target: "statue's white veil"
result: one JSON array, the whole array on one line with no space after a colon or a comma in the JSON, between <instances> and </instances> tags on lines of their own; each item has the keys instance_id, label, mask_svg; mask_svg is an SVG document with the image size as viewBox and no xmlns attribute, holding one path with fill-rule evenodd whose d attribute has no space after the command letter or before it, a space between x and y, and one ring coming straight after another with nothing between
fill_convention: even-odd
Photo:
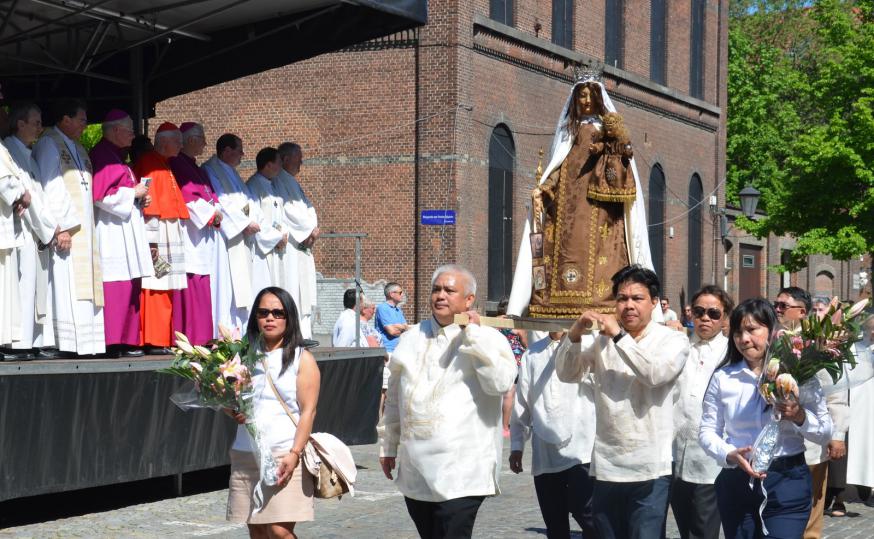
<instances>
[{"instance_id":1,"label":"statue's white veil","mask_svg":"<svg viewBox=\"0 0 874 539\"><path fill-rule=\"evenodd\" d=\"M629 248L629 258L632 264L638 264L654 270L648 237L643 193L634 158L632 157L630 167L636 184L636 199L631 203L625 203L625 223L626 241ZM569 153L574 142L568 127L569 111L576 87L583 84L596 84L600 90L602 101L607 112L618 112L601 81L590 80L577 81L572 87L558 120L552 145L548 164L539 180L541 185L555 169L559 167ZM529 304L531 295L532 261L529 239L532 217L530 210L522 236L507 313L519 316ZM655 308L652 314L653 321L662 322L663 318L660 308Z\"/></svg>"}]
</instances>

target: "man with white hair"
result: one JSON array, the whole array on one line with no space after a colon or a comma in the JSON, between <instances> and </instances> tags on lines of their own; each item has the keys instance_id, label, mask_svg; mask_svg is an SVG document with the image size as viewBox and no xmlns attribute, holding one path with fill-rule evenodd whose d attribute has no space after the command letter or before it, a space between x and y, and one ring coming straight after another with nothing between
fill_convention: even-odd
<instances>
[{"instance_id":1,"label":"man with white hair","mask_svg":"<svg viewBox=\"0 0 874 539\"><path fill-rule=\"evenodd\" d=\"M214 323L212 308L212 288L218 285L218 275L213 276L216 264L216 244L222 218L218 198L212 188L207 173L197 165L196 158L202 154L206 143L202 125L192 122L185 122L180 125L184 145L178 156L169 159L171 169L179 185L190 216L185 222L185 268L188 286L173 298L178 300L173 306L174 329L183 332L192 344L202 345L216 336L217 327Z\"/></svg>"},{"instance_id":2,"label":"man with white hair","mask_svg":"<svg viewBox=\"0 0 874 539\"><path fill-rule=\"evenodd\" d=\"M142 278L153 275L153 266L141 208L150 204L149 186L137 180L125 160L134 136L132 118L124 111L113 109L106 116L102 125L103 137L89 153L94 168L93 187L97 243L101 258L104 294L105 336L107 351L112 355L138 357L144 354L140 348L141 330L140 314L142 286Z\"/></svg>"},{"instance_id":3,"label":"man with white hair","mask_svg":"<svg viewBox=\"0 0 874 539\"><path fill-rule=\"evenodd\" d=\"M292 294L299 311L301 331L305 338L312 337L312 315L314 307L317 303L316 286L316 271L312 248L320 234L316 212L297 179L301 167L303 156L301 146L293 142L284 142L277 147L282 165L277 177L273 182L274 191L283 201L285 224L289 233L289 247L284 255L286 266L286 289Z\"/></svg>"},{"instance_id":4,"label":"man with white hair","mask_svg":"<svg viewBox=\"0 0 874 539\"><path fill-rule=\"evenodd\" d=\"M409 513L421 537L470 537L478 509L485 497L498 494L502 438L501 434L502 398L512 385L517 372L514 356L506 339L496 329L480 326L478 313L470 310L475 300L476 280L467 269L455 264L438 267L433 276L430 300L432 318L411 327L402 335L389 363L390 375L384 413L380 426L380 463L386 478L393 479L392 472L397 466L397 486L404 496ZM454 315L467 313L471 323L463 328L454 323Z\"/></svg>"},{"instance_id":5,"label":"man with white hair","mask_svg":"<svg viewBox=\"0 0 874 539\"><path fill-rule=\"evenodd\" d=\"M11 349L3 349L4 359L11 360L35 359L37 348L55 346L50 297L48 293L50 253L49 249L38 249L38 245L50 246L58 232L57 224L49 209L39 178L38 166L31 153L31 146L42 132L42 112L34 103L23 103L12 108L9 115L10 135L3 141L11 157L20 170L18 176L31 196L30 204L21 217L26 231L22 230L24 236L22 244L18 249L18 269L21 321L21 332L18 340L11 343ZM48 357L40 351L40 358Z\"/></svg>"},{"instance_id":6,"label":"man with white hair","mask_svg":"<svg viewBox=\"0 0 874 539\"><path fill-rule=\"evenodd\" d=\"M104 301L101 259L96 243L92 191L92 166L88 154L78 141L87 125L86 104L79 100L64 99L57 103L55 113L56 123L35 144L33 153L38 165L40 177L52 215L57 221L60 231L57 237L51 263L51 293L57 344L61 352L72 352L81 355L100 354L105 351L104 318L103 307Z\"/></svg>"},{"instance_id":7,"label":"man with white hair","mask_svg":"<svg viewBox=\"0 0 874 539\"><path fill-rule=\"evenodd\" d=\"M150 189L151 203L144 211L148 239L155 264L155 275L143 279L142 306L142 341L147 353L161 355L171 353L168 347L175 343L173 320L174 297L187 286L187 279L185 262L183 222L191 217L168 160L178 155L182 147L182 136L178 126L166 121L157 130L154 140L154 149L142 155L134 166L134 171L140 179L147 177L151 179Z\"/></svg>"}]
</instances>

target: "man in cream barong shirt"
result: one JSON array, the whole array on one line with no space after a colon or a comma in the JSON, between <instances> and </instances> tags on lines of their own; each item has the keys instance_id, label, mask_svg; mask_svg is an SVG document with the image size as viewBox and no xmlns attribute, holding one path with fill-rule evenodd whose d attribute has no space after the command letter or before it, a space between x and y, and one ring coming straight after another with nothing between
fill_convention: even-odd
<instances>
[{"instance_id":1,"label":"man in cream barong shirt","mask_svg":"<svg viewBox=\"0 0 874 539\"><path fill-rule=\"evenodd\" d=\"M432 318L415 325L403 334L389 364L390 374L383 418L380 427L380 463L386 476L392 480L392 471L397 464L397 484L420 536L424 538L470 537L477 512L484 497L499 494L498 481L502 448L501 413L502 398L512 385L517 372L515 360L507 340L496 329L478 326L479 316L469 310L475 301L476 281L469 271L459 266L447 265L437 269L432 278L431 304ZM465 312L470 315L471 324L463 328L453 323L454 315Z\"/></svg>"},{"instance_id":2,"label":"man in cream barong shirt","mask_svg":"<svg viewBox=\"0 0 874 539\"><path fill-rule=\"evenodd\" d=\"M705 539L720 536L720 518L716 502L715 480L722 469L699 445L698 436L702 415L702 401L713 373L726 357L728 340L722 331L733 308L733 301L723 289L715 285L706 285L693 295L691 301L692 318L694 325L689 356L684 368L676 383L674 393L674 470L671 488L671 505L680 534L681 539Z\"/></svg>"},{"instance_id":3,"label":"man in cream barong shirt","mask_svg":"<svg viewBox=\"0 0 874 539\"><path fill-rule=\"evenodd\" d=\"M672 464L673 414L672 392L675 381L682 370L689 352L688 341L684 334L652 321L652 312L658 306L659 280L652 270L635 265L623 268L612 277L612 290L616 303L616 315L586 311L577 320L560 346L556 358L556 371L561 381L581 383L591 372L595 389L596 431L590 471L595 479L593 495L593 516L600 539L632 537L636 539L660 538L665 521ZM594 323L600 328L600 335L585 335Z\"/></svg>"}]
</instances>

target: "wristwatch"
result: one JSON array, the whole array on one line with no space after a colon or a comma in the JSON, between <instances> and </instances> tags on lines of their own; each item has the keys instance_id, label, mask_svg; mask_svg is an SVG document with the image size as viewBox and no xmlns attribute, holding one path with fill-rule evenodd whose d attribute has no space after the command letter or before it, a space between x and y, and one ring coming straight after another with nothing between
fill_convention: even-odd
<instances>
[{"instance_id":1,"label":"wristwatch","mask_svg":"<svg viewBox=\"0 0 874 539\"><path fill-rule=\"evenodd\" d=\"M612 338L613 342L618 344L618 343L623 337L627 335L627 334L624 330L620 330L620 332Z\"/></svg>"}]
</instances>

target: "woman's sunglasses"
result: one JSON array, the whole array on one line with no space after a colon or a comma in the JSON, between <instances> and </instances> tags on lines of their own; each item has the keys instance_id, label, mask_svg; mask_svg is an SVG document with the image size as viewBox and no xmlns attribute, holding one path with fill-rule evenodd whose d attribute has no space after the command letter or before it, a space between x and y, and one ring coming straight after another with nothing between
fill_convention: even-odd
<instances>
[{"instance_id":1,"label":"woman's sunglasses","mask_svg":"<svg viewBox=\"0 0 874 539\"><path fill-rule=\"evenodd\" d=\"M270 309L258 308L255 313L257 318L262 319L266 318L270 315L272 315L274 319L286 319L286 312L281 309Z\"/></svg>"}]
</instances>

